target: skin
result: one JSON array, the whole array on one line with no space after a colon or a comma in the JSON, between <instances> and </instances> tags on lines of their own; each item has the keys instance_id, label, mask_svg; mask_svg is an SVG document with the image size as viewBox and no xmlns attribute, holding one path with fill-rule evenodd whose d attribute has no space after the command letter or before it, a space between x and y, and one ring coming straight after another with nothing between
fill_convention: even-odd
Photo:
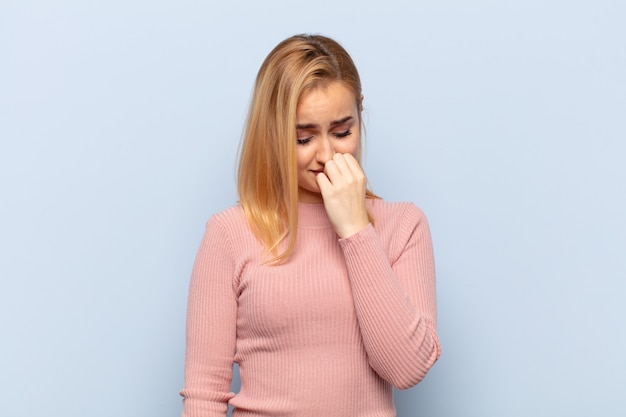
<instances>
[{"instance_id":1,"label":"skin","mask_svg":"<svg viewBox=\"0 0 626 417\"><path fill-rule=\"evenodd\" d=\"M352 92L342 82L332 82L326 86L314 89L304 93L299 102L296 115L297 133L297 152L299 199L300 203L323 203L335 231L340 238L346 238L358 232L369 224L365 202L366 176L355 157L360 139L359 119L360 115Z\"/></svg>"}]
</instances>

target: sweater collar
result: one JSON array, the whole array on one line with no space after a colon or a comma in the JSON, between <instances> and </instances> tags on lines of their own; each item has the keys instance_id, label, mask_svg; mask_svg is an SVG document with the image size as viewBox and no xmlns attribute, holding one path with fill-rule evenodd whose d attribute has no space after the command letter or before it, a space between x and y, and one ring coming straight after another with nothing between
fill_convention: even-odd
<instances>
[{"instance_id":1,"label":"sweater collar","mask_svg":"<svg viewBox=\"0 0 626 417\"><path fill-rule=\"evenodd\" d=\"M298 228L332 228L332 225L328 217L323 203L314 204L298 203Z\"/></svg>"}]
</instances>

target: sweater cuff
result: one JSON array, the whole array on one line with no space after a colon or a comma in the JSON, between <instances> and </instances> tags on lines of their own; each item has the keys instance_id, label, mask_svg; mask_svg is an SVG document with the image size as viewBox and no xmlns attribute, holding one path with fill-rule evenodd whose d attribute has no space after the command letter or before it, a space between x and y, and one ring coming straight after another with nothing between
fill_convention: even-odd
<instances>
[{"instance_id":1,"label":"sweater cuff","mask_svg":"<svg viewBox=\"0 0 626 417\"><path fill-rule=\"evenodd\" d=\"M340 244L344 249L352 245L364 242L369 240L376 235L373 225L370 223L358 232L350 236L345 238L341 238L338 240Z\"/></svg>"}]
</instances>

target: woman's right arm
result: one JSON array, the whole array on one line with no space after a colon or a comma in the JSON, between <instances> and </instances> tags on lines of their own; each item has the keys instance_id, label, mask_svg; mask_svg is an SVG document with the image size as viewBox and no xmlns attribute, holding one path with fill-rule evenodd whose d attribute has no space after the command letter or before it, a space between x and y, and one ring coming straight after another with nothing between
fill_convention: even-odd
<instances>
[{"instance_id":1,"label":"woman's right arm","mask_svg":"<svg viewBox=\"0 0 626 417\"><path fill-rule=\"evenodd\" d=\"M232 247L220 223L214 217L207 222L206 231L197 254L190 283L187 312L185 368L185 377L184 388L180 394L184 397L182 417L221 417L226 416L229 401L234 395L230 390L236 339L236 323L237 301L233 286L234 261Z\"/></svg>"}]
</instances>

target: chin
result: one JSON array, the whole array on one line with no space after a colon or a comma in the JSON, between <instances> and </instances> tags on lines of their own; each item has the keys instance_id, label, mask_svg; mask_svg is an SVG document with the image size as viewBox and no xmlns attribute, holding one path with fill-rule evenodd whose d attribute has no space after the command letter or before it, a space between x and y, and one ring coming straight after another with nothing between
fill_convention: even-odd
<instances>
[{"instance_id":1,"label":"chin","mask_svg":"<svg viewBox=\"0 0 626 417\"><path fill-rule=\"evenodd\" d=\"M324 202L319 188L307 187L299 187L299 196L298 201L305 203L319 203Z\"/></svg>"}]
</instances>

